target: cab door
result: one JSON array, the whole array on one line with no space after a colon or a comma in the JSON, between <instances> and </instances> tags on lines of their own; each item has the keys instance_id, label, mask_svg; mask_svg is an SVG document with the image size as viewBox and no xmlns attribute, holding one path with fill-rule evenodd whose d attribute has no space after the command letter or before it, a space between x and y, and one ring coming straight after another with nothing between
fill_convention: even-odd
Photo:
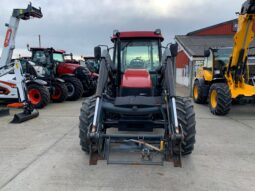
<instances>
[{"instance_id":1,"label":"cab door","mask_svg":"<svg viewBox=\"0 0 255 191\"><path fill-rule=\"evenodd\" d=\"M213 54L211 49L206 51L205 52L205 56L204 65L198 69L197 74L197 78L204 78L205 81L212 81L213 77Z\"/></svg>"}]
</instances>

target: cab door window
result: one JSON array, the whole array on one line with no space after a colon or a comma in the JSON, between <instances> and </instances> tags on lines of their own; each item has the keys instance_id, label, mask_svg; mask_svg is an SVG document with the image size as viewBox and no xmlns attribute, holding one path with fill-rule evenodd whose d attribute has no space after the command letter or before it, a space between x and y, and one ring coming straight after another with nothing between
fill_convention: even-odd
<instances>
[{"instance_id":1,"label":"cab door window","mask_svg":"<svg viewBox=\"0 0 255 191\"><path fill-rule=\"evenodd\" d=\"M212 70L213 64L213 55L211 51L209 56L205 58L205 64L204 65L205 69L210 70Z\"/></svg>"},{"instance_id":2,"label":"cab door window","mask_svg":"<svg viewBox=\"0 0 255 191\"><path fill-rule=\"evenodd\" d=\"M38 63L44 65L47 63L47 59L44 51L40 50L39 50L35 52L32 59L33 62Z\"/></svg>"}]
</instances>

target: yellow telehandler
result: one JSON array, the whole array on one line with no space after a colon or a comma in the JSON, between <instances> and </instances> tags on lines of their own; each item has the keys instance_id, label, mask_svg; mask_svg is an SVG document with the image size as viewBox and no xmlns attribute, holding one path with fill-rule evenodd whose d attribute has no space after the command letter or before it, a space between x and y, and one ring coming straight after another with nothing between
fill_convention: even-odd
<instances>
[{"instance_id":1,"label":"yellow telehandler","mask_svg":"<svg viewBox=\"0 0 255 191\"><path fill-rule=\"evenodd\" d=\"M238 30L235 35L233 48L211 48L205 51L205 61L203 66L198 69L193 86L193 101L200 104L206 103L208 101L211 112L216 115L226 115L230 110L232 101L237 101L241 100L249 103L250 102L255 100L255 88L254 84L249 83L249 69L247 64L248 52L249 47L254 37L253 26L255 19L255 0L247 0L242 6L241 12L239 13L238 24Z\"/></svg>"}]
</instances>

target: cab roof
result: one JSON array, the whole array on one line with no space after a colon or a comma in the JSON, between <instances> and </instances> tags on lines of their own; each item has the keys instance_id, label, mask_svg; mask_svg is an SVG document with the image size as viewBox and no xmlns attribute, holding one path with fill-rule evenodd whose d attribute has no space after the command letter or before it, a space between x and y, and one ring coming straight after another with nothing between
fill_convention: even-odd
<instances>
[{"instance_id":1,"label":"cab roof","mask_svg":"<svg viewBox=\"0 0 255 191\"><path fill-rule=\"evenodd\" d=\"M119 32L119 36L121 40L122 39L139 38L154 39L158 39L162 41L164 40L163 36L160 34L158 34L154 31L129 31L125 32ZM114 42L117 38L116 34L111 37L111 41Z\"/></svg>"},{"instance_id":2,"label":"cab roof","mask_svg":"<svg viewBox=\"0 0 255 191\"><path fill-rule=\"evenodd\" d=\"M37 47L32 47L31 46L30 51L37 50L45 50L50 49L52 48L47 48ZM63 54L66 52L63 50L56 50L53 48L52 47L54 53L59 53Z\"/></svg>"}]
</instances>

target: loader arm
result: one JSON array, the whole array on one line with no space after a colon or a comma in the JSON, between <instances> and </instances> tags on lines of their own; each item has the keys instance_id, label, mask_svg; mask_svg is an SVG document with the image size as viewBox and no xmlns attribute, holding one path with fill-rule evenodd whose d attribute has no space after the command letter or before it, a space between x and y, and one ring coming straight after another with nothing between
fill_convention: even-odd
<instances>
[{"instance_id":1,"label":"loader arm","mask_svg":"<svg viewBox=\"0 0 255 191\"><path fill-rule=\"evenodd\" d=\"M231 71L232 73L233 71L233 80L236 85L237 85L239 81L240 83L244 83L244 78L245 70L247 62L248 49L250 45L254 38L253 26L255 19L255 1L253 0L248 0L243 4L241 12L238 19L238 30L234 37L234 43L233 50L230 61L227 71L228 71L228 77Z\"/></svg>"}]
</instances>

